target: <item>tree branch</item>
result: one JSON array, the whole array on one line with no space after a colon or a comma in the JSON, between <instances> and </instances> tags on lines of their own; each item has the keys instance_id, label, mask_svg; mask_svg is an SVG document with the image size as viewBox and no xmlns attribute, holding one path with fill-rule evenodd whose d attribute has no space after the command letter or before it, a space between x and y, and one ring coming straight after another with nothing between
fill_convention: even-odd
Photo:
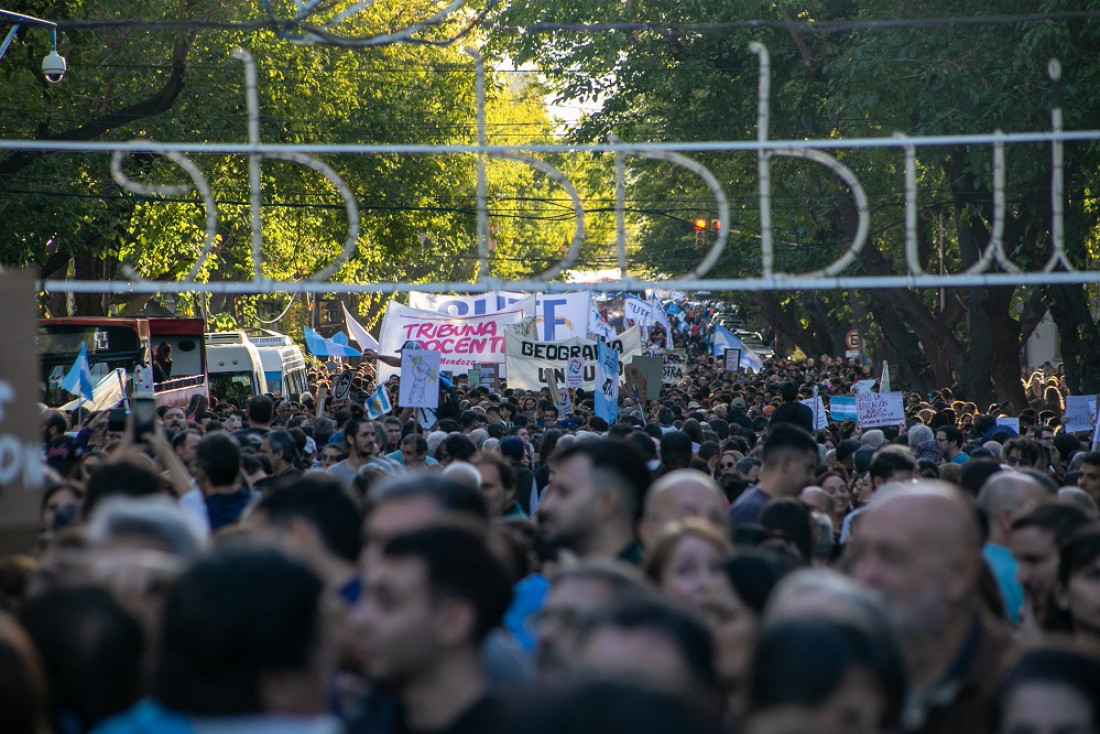
<instances>
[{"instance_id":1,"label":"tree branch","mask_svg":"<svg viewBox=\"0 0 1100 734\"><path fill-rule=\"evenodd\" d=\"M53 135L36 135L36 139L49 140L92 140L110 131L138 120L165 112L172 107L183 88L187 57L191 44L191 37L178 39L174 45L172 55L172 69L168 78L158 91L143 100L104 114L76 127L67 129ZM11 175L17 173L45 154L40 151L19 151L0 162L0 175Z\"/></svg>"}]
</instances>

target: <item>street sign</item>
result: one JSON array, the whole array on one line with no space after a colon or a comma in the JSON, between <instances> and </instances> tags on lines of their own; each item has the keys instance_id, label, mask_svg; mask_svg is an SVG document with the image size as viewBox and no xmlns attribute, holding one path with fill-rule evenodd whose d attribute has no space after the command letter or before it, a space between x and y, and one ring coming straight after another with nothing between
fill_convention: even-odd
<instances>
[{"instance_id":1,"label":"street sign","mask_svg":"<svg viewBox=\"0 0 1100 734\"><path fill-rule=\"evenodd\" d=\"M859 332L853 329L846 334L846 346L848 350L854 351L858 352L860 350L861 340Z\"/></svg>"}]
</instances>

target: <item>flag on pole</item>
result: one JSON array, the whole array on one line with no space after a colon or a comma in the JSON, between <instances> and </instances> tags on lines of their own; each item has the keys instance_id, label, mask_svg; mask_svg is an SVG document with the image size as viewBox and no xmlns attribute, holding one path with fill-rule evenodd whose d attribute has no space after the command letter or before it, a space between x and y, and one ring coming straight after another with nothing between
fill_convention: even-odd
<instances>
[{"instance_id":1,"label":"flag on pole","mask_svg":"<svg viewBox=\"0 0 1100 734\"><path fill-rule=\"evenodd\" d=\"M367 414L371 420L375 420L384 415L392 412L392 403L390 399L389 394L384 384L380 384L368 399L366 405Z\"/></svg>"},{"instance_id":2,"label":"flag on pole","mask_svg":"<svg viewBox=\"0 0 1100 734\"><path fill-rule=\"evenodd\" d=\"M667 348L673 348L672 337L672 329L667 315L663 309L660 301L654 293L650 298L650 302L652 316L655 322L661 325L665 332L668 341Z\"/></svg>"},{"instance_id":3,"label":"flag on pole","mask_svg":"<svg viewBox=\"0 0 1100 734\"><path fill-rule=\"evenodd\" d=\"M379 349L379 344L377 340L362 327L352 315L345 305L342 303L345 320L348 333L358 344L364 351L368 350L377 352Z\"/></svg>"},{"instance_id":4,"label":"flag on pole","mask_svg":"<svg viewBox=\"0 0 1100 734\"><path fill-rule=\"evenodd\" d=\"M309 351L317 357L362 357L362 352L349 346L347 336L340 332L329 340L308 327L304 327L305 342Z\"/></svg>"},{"instance_id":5,"label":"flag on pole","mask_svg":"<svg viewBox=\"0 0 1100 734\"><path fill-rule=\"evenodd\" d=\"M606 420L609 425L617 420L619 396L618 371L619 353L600 340L597 344L598 360L596 374L596 389L594 395L594 411L596 415Z\"/></svg>"},{"instance_id":6,"label":"flag on pole","mask_svg":"<svg viewBox=\"0 0 1100 734\"><path fill-rule=\"evenodd\" d=\"M712 356L718 357L723 355L726 348L737 348L741 349L740 368L752 368L756 370L764 369L762 360L735 335L720 324L714 330L712 346L713 351Z\"/></svg>"},{"instance_id":7,"label":"flag on pole","mask_svg":"<svg viewBox=\"0 0 1100 734\"><path fill-rule=\"evenodd\" d=\"M590 334L609 340L614 338L615 334L614 330L609 323L603 321L597 309L593 306L590 310L589 326L588 330Z\"/></svg>"},{"instance_id":8,"label":"flag on pole","mask_svg":"<svg viewBox=\"0 0 1100 734\"><path fill-rule=\"evenodd\" d=\"M86 344L82 343L79 353L73 365L61 382L61 386L67 391L84 399L90 401L94 399L94 390L90 366L87 353Z\"/></svg>"}]
</instances>

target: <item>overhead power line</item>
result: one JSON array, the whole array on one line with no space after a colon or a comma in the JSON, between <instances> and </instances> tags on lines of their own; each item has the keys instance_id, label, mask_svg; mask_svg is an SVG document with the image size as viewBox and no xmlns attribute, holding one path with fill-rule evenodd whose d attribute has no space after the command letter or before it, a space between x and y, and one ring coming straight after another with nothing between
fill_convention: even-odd
<instances>
[{"instance_id":1,"label":"overhead power line","mask_svg":"<svg viewBox=\"0 0 1100 734\"><path fill-rule=\"evenodd\" d=\"M816 21L804 20L752 19L716 22L691 22L679 23L636 21L589 23L544 22L527 25L498 24L490 26L485 30L514 34L537 34L566 32L589 33L651 31L678 34L709 34L741 29L766 29L816 34L899 29L921 29L951 26L990 26L1053 21L1082 21L1100 19L1100 10L1075 11L958 17L944 16L921 18ZM139 19L87 19L57 21L58 30L69 31L105 28L161 31L212 30L284 33L294 31L306 33L319 31L304 21L271 19L248 21L216 21L197 19L170 21ZM327 41L331 46L351 45L335 37Z\"/></svg>"}]
</instances>

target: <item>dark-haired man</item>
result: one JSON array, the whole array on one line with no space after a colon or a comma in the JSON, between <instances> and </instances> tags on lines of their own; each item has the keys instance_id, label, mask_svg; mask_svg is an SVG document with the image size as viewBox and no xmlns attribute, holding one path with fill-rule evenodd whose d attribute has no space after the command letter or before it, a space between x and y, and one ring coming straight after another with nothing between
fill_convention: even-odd
<instances>
[{"instance_id":1,"label":"dark-haired man","mask_svg":"<svg viewBox=\"0 0 1100 734\"><path fill-rule=\"evenodd\" d=\"M500 704L488 695L488 683L482 669L480 650L482 642L501 619L512 597L508 574L480 536L466 528L437 525L402 535L388 541L371 567L363 600L353 609L351 621L359 640L368 678L397 699L399 710L367 705L363 717L350 724L352 734L396 734L406 732L446 732L450 734L492 734L500 729Z\"/></svg>"},{"instance_id":2,"label":"dark-haired man","mask_svg":"<svg viewBox=\"0 0 1100 734\"><path fill-rule=\"evenodd\" d=\"M312 472L304 476L278 486L258 503L248 520L248 527L262 537L270 537L290 553L306 562L331 591L338 593L347 603L354 603L359 598L361 587L356 565L361 547L361 531L362 511L358 502L342 487L337 479L320 472Z\"/></svg>"},{"instance_id":3,"label":"dark-haired man","mask_svg":"<svg viewBox=\"0 0 1100 734\"><path fill-rule=\"evenodd\" d=\"M1092 452L1084 455L1081 460L1077 482L1077 486L1086 492L1096 501L1100 504L1100 452Z\"/></svg>"},{"instance_id":4,"label":"dark-haired man","mask_svg":"<svg viewBox=\"0 0 1100 734\"><path fill-rule=\"evenodd\" d=\"M935 437L938 445L946 461L952 463L964 463L969 460L969 456L961 450L964 438L961 430L954 426L942 426L937 428Z\"/></svg>"},{"instance_id":5,"label":"dark-haired man","mask_svg":"<svg viewBox=\"0 0 1100 734\"><path fill-rule=\"evenodd\" d=\"M619 441L599 440L575 444L554 457L551 464L550 481L538 510L539 530L542 540L552 547L566 548L582 558L617 558L633 563L640 563L641 547L635 535L636 524L641 517L651 477L644 461L629 444Z\"/></svg>"},{"instance_id":6,"label":"dark-haired man","mask_svg":"<svg viewBox=\"0 0 1100 734\"><path fill-rule=\"evenodd\" d=\"M795 425L782 423L772 428L763 444L763 462L757 484L744 491L731 506L729 513L730 522L734 524L749 524L757 522L761 509L772 499L782 497L797 497L803 488L810 485L818 465L818 451L817 444L809 433Z\"/></svg>"},{"instance_id":7,"label":"dark-haired man","mask_svg":"<svg viewBox=\"0 0 1100 734\"><path fill-rule=\"evenodd\" d=\"M225 432L215 432L200 439L195 449L195 480L202 492L211 530L215 532L226 526L236 523L254 497L253 493L240 479L240 450L238 442Z\"/></svg>"},{"instance_id":8,"label":"dark-haired man","mask_svg":"<svg viewBox=\"0 0 1100 734\"><path fill-rule=\"evenodd\" d=\"M490 519L505 517L512 517L527 518L516 499L516 476L511 464L502 458L489 454L477 459L474 463L481 476L480 492L486 503Z\"/></svg>"},{"instance_id":9,"label":"dark-haired man","mask_svg":"<svg viewBox=\"0 0 1100 734\"><path fill-rule=\"evenodd\" d=\"M282 480L292 478L300 475L298 446L294 438L288 431L277 429L269 432L263 436L260 446L260 453L270 459L273 469L272 475L263 479L256 483L255 488L261 491L266 491Z\"/></svg>"},{"instance_id":10,"label":"dark-haired man","mask_svg":"<svg viewBox=\"0 0 1100 734\"><path fill-rule=\"evenodd\" d=\"M307 568L272 549L237 547L221 551L197 564L174 583L165 606L161 645L151 688L151 697L95 730L101 734L144 734L148 732L303 732L311 734L337 734L340 724L327 715L327 685L334 670L324 628L321 581Z\"/></svg>"},{"instance_id":11,"label":"dark-haired man","mask_svg":"<svg viewBox=\"0 0 1100 734\"><path fill-rule=\"evenodd\" d=\"M329 467L328 471L339 479L345 486L350 487L356 475L367 465L377 467L387 474L392 475L404 470L402 464L379 455L378 431L374 423L366 419L351 418L344 427L344 439L348 453L348 458Z\"/></svg>"}]
</instances>

